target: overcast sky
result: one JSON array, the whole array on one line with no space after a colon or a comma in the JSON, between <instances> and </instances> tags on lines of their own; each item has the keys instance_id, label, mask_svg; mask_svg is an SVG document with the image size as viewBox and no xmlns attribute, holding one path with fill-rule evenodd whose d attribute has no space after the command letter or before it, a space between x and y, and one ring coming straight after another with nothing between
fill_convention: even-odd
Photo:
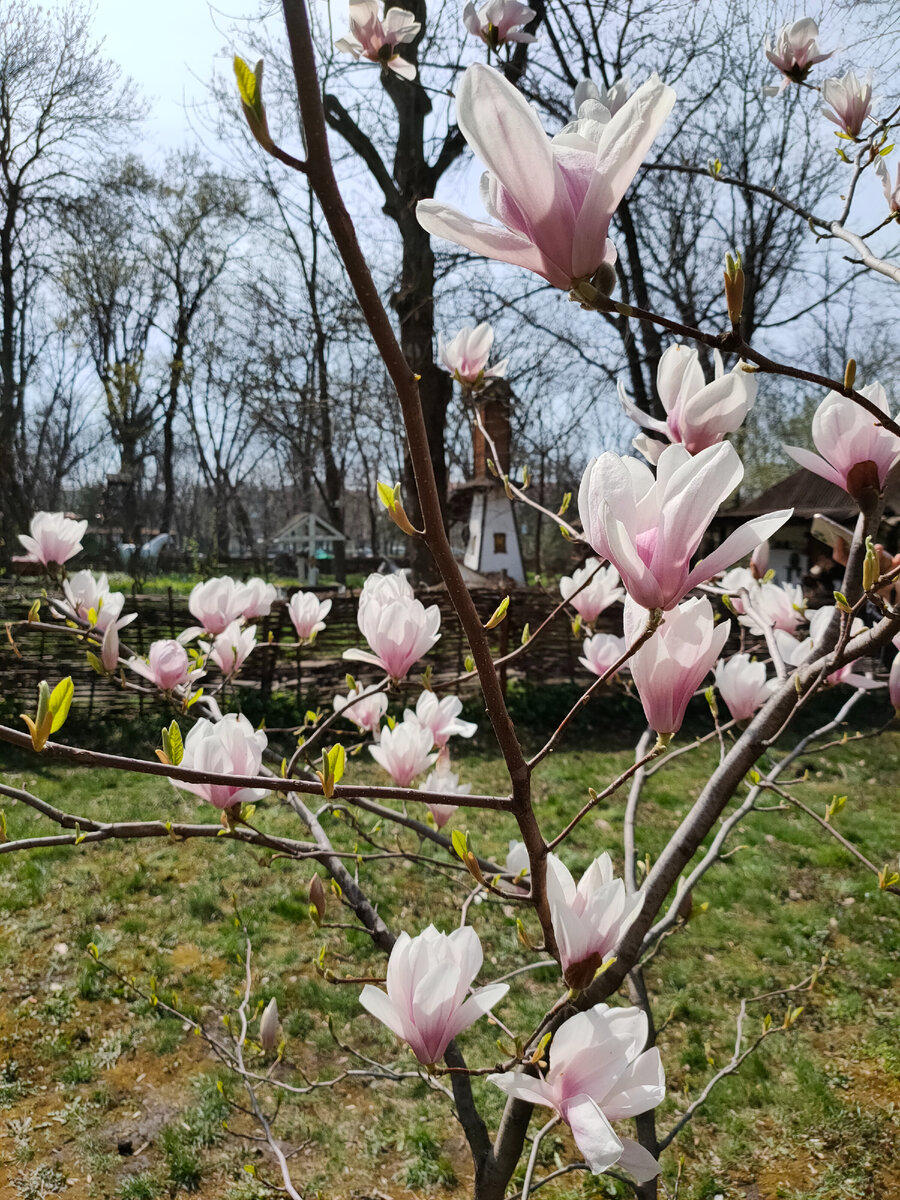
<instances>
[{"instance_id":1,"label":"overcast sky","mask_svg":"<svg viewBox=\"0 0 900 1200\"><path fill-rule=\"evenodd\" d=\"M281 6L259 0L153 0L152 6L137 5L133 0L96 0L93 27L96 36L104 38L106 52L138 83L153 107L147 126L148 142L166 148L178 146L193 138L191 123L199 124L185 109L204 100L206 84L218 59L218 68L227 67L240 39L231 45L233 30L242 20L257 18L267 10L275 19ZM347 0L339 0L331 5L336 16L347 7ZM208 132L199 130L207 141Z\"/></svg>"}]
</instances>

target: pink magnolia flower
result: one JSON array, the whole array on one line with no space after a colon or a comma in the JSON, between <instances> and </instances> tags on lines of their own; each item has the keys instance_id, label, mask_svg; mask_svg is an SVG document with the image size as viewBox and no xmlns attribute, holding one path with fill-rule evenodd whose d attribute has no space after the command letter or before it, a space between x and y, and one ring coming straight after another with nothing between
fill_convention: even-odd
<instances>
[{"instance_id":1,"label":"pink magnolia flower","mask_svg":"<svg viewBox=\"0 0 900 1200\"><path fill-rule=\"evenodd\" d=\"M559 858L552 854L547 857L547 896L552 924L565 981L569 987L581 990L587 987L639 913L643 904L643 893L627 895L623 880L614 878L611 857L605 853L593 861L576 886L572 875Z\"/></svg>"},{"instance_id":2,"label":"pink magnolia flower","mask_svg":"<svg viewBox=\"0 0 900 1200\"><path fill-rule=\"evenodd\" d=\"M507 874L520 881L518 885L525 891L530 891L530 885L524 882L530 875L530 861L525 842L512 840L508 844L508 851L505 861L505 867Z\"/></svg>"},{"instance_id":3,"label":"pink magnolia flower","mask_svg":"<svg viewBox=\"0 0 900 1200\"><path fill-rule=\"evenodd\" d=\"M579 490L578 507L586 538L597 554L608 559L617 567L629 596L645 608L670 610L693 588L720 573L776 531L790 516L793 510L783 510L743 523L692 570L689 563L721 502L733 491L743 476L743 466L731 443L721 442L692 456L683 445L669 445L660 454L655 480L649 467L637 460L607 452L589 463Z\"/></svg>"},{"instance_id":4,"label":"pink magnolia flower","mask_svg":"<svg viewBox=\"0 0 900 1200\"><path fill-rule=\"evenodd\" d=\"M628 416L645 429L661 434L669 442L682 444L692 454L724 440L725 435L739 428L756 400L758 386L756 374L745 370L739 362L731 372L725 372L721 353L714 351L715 375L711 382L706 381L697 350L675 343L662 354L657 371L657 391L668 418L664 421L652 417L636 407L620 379L618 386L620 400ZM654 465L667 442L641 435L633 444Z\"/></svg>"},{"instance_id":5,"label":"pink magnolia flower","mask_svg":"<svg viewBox=\"0 0 900 1200\"><path fill-rule=\"evenodd\" d=\"M405 79L411 80L416 77L416 65L399 57L397 46L414 40L421 27L410 12L398 7L391 8L380 18L378 0L351 0L349 11L350 32L335 43L336 49L350 54L357 62L361 57L380 64Z\"/></svg>"},{"instance_id":6,"label":"pink magnolia flower","mask_svg":"<svg viewBox=\"0 0 900 1200\"><path fill-rule=\"evenodd\" d=\"M827 78L822 85L822 96L828 107L823 106L822 111L825 117L839 126L842 131L852 138L858 138L870 113L872 104L872 93L871 76L862 83L851 69L842 77Z\"/></svg>"},{"instance_id":7,"label":"pink magnolia flower","mask_svg":"<svg viewBox=\"0 0 900 1200\"><path fill-rule=\"evenodd\" d=\"M289 599L287 610L298 637L301 641L311 640L326 627L325 619L332 607L331 599L320 601L317 595L311 592L296 592Z\"/></svg>"},{"instance_id":8,"label":"pink magnolia flower","mask_svg":"<svg viewBox=\"0 0 900 1200\"><path fill-rule=\"evenodd\" d=\"M344 713L346 719L352 722L362 731L378 734L380 723L388 708L388 696L382 691L372 691L368 694L361 688L352 688L345 697L336 695L333 700L333 708L336 713Z\"/></svg>"},{"instance_id":9,"label":"pink magnolia flower","mask_svg":"<svg viewBox=\"0 0 900 1200\"><path fill-rule=\"evenodd\" d=\"M443 365L458 382L472 386L481 384L485 377L504 378L509 358L488 368L487 364L494 338L494 331L488 323L482 323L474 328L464 327L448 342L444 341L443 332L438 335L439 356Z\"/></svg>"},{"instance_id":10,"label":"pink magnolia flower","mask_svg":"<svg viewBox=\"0 0 900 1200\"><path fill-rule=\"evenodd\" d=\"M109 591L108 576L104 573L96 577L88 570L82 570L63 581L63 589L68 605L68 611L81 620L90 622L92 612L94 626L99 631L105 631L112 623L122 628L137 618L137 612L119 620L125 600L125 593Z\"/></svg>"},{"instance_id":11,"label":"pink magnolia flower","mask_svg":"<svg viewBox=\"0 0 900 1200\"><path fill-rule=\"evenodd\" d=\"M821 653L824 638L837 610L835 606L829 605L815 610L810 617L809 637L801 640L782 630L776 630L774 635L777 647L784 661L788 666L797 667L804 664L813 652ZM844 682L854 686L873 689L883 686L869 677L856 674L853 670L854 662L844 664L826 677L825 684L834 685ZM866 629L864 622L857 617L851 622L850 637L855 637Z\"/></svg>"},{"instance_id":12,"label":"pink magnolia flower","mask_svg":"<svg viewBox=\"0 0 900 1200\"><path fill-rule=\"evenodd\" d=\"M626 102L631 91L632 81L628 75L617 78L609 88L601 86L590 80L586 79L579 82L574 91L574 105L576 113L580 118L597 119L598 115L594 106L598 105L605 109L610 117L616 114ZM604 124L609 119L601 119Z\"/></svg>"},{"instance_id":13,"label":"pink magnolia flower","mask_svg":"<svg viewBox=\"0 0 900 1200\"><path fill-rule=\"evenodd\" d=\"M571 604L587 624L592 624L600 614L613 604L622 601L626 593L620 586L621 580L614 566L609 565L601 567L598 560L589 556L583 567L575 569L571 576L564 576L560 579L559 588L562 598ZM591 580L584 586L586 580Z\"/></svg>"},{"instance_id":14,"label":"pink magnolia flower","mask_svg":"<svg viewBox=\"0 0 900 1200\"><path fill-rule=\"evenodd\" d=\"M418 787L419 792L467 795L471 790L471 784L460 784L458 775L450 769L449 759L445 752L439 755L435 768ZM437 828L444 827L458 806L438 803L427 802L427 806L433 817Z\"/></svg>"},{"instance_id":15,"label":"pink magnolia flower","mask_svg":"<svg viewBox=\"0 0 900 1200\"><path fill-rule=\"evenodd\" d=\"M201 717L185 737L183 757L179 766L216 775L257 776L260 771L263 753L267 744L266 734L261 730L255 731L248 719L241 714L228 713L220 721L214 722ZM234 786L220 783L197 783L171 779L174 786L202 797L219 809L257 801L266 795L266 789Z\"/></svg>"},{"instance_id":16,"label":"pink magnolia flower","mask_svg":"<svg viewBox=\"0 0 900 1200\"><path fill-rule=\"evenodd\" d=\"M662 624L629 660L629 666L649 725L664 741L681 728L688 702L720 656L729 635L731 621L722 621L716 626L711 602L705 597L690 599L666 614ZM630 646L646 626L647 614L632 602L627 602L625 609L625 639Z\"/></svg>"},{"instance_id":17,"label":"pink magnolia flower","mask_svg":"<svg viewBox=\"0 0 900 1200\"><path fill-rule=\"evenodd\" d=\"M770 551L770 547L768 541L764 541L757 546L750 556L750 565L749 569L754 579L758 581L763 580L769 569Z\"/></svg>"},{"instance_id":18,"label":"pink magnolia flower","mask_svg":"<svg viewBox=\"0 0 900 1200\"><path fill-rule=\"evenodd\" d=\"M601 1174L614 1165L628 1171L642 1184L658 1175L660 1168L655 1158L636 1141L618 1136L609 1122L634 1117L657 1106L665 1097L665 1078L658 1048L644 1049L648 1036L647 1018L637 1007L611 1008L602 1003L567 1020L558 1029L550 1046L550 1068L542 1079L520 1072L490 1075L487 1079L507 1094L530 1103L552 1108L571 1129L576 1145L593 1173Z\"/></svg>"},{"instance_id":19,"label":"pink magnolia flower","mask_svg":"<svg viewBox=\"0 0 900 1200\"><path fill-rule=\"evenodd\" d=\"M403 679L412 666L435 645L440 636L441 613L436 604L427 609L414 597L408 581L402 575L374 576L368 578L361 594L358 613L358 625L369 644L372 652L357 649L345 650L344 659L366 662L379 667L394 679Z\"/></svg>"},{"instance_id":20,"label":"pink magnolia flower","mask_svg":"<svg viewBox=\"0 0 900 1200\"><path fill-rule=\"evenodd\" d=\"M579 662L589 671L599 676L603 675L625 654L627 647L625 639L611 634L600 633L585 639L583 645L583 656L579 658Z\"/></svg>"},{"instance_id":21,"label":"pink magnolia flower","mask_svg":"<svg viewBox=\"0 0 900 1200\"><path fill-rule=\"evenodd\" d=\"M189 610L207 633L217 635L225 630L230 623L242 616L244 604L243 586L228 576L212 578L196 585L191 591L188 603Z\"/></svg>"},{"instance_id":22,"label":"pink magnolia flower","mask_svg":"<svg viewBox=\"0 0 900 1200\"><path fill-rule=\"evenodd\" d=\"M489 48L495 51L504 43L533 43L536 39L534 35L524 31L523 27L533 20L537 12L516 0L490 0L479 9L469 0L463 11L463 21L468 31L485 42Z\"/></svg>"},{"instance_id":23,"label":"pink magnolia flower","mask_svg":"<svg viewBox=\"0 0 900 1200\"><path fill-rule=\"evenodd\" d=\"M414 778L432 766L438 757L436 753L430 753L433 743L431 730L405 721L393 726L382 729L378 744L369 747L370 754L388 773L397 787L408 787Z\"/></svg>"},{"instance_id":24,"label":"pink magnolia flower","mask_svg":"<svg viewBox=\"0 0 900 1200\"><path fill-rule=\"evenodd\" d=\"M766 58L783 74L780 86L763 89L766 95L775 95L782 91L792 82L803 82L809 74L812 66L831 57L837 51L821 52L818 43L819 31L816 23L812 18L804 17L790 24L785 24L778 33L773 47L767 35L765 45Z\"/></svg>"},{"instance_id":25,"label":"pink magnolia flower","mask_svg":"<svg viewBox=\"0 0 900 1200\"><path fill-rule=\"evenodd\" d=\"M751 568L743 567L733 567L723 573L717 584L728 597L735 612L742 615L745 611L743 598L740 592L745 591L752 593L756 585L757 581Z\"/></svg>"},{"instance_id":26,"label":"pink magnolia flower","mask_svg":"<svg viewBox=\"0 0 900 1200\"><path fill-rule=\"evenodd\" d=\"M751 660L748 654L739 653L726 660L720 659L716 665L714 676L716 687L734 719L740 721L749 719L768 699L778 680L767 681L765 663Z\"/></svg>"},{"instance_id":27,"label":"pink magnolia flower","mask_svg":"<svg viewBox=\"0 0 900 1200\"><path fill-rule=\"evenodd\" d=\"M152 643L146 660L135 657L130 658L127 664L129 668L146 678L163 691L170 692L203 676L203 672L192 671L192 663L184 646L175 639L163 639Z\"/></svg>"},{"instance_id":28,"label":"pink magnolia flower","mask_svg":"<svg viewBox=\"0 0 900 1200\"><path fill-rule=\"evenodd\" d=\"M900 163L898 163L895 180L892 186L890 173L884 159L880 157L875 162L875 171L881 183L888 206L890 212L895 213L900 212Z\"/></svg>"},{"instance_id":29,"label":"pink magnolia flower","mask_svg":"<svg viewBox=\"0 0 900 1200\"><path fill-rule=\"evenodd\" d=\"M200 648L220 669L227 676L231 676L239 670L247 657L257 645L255 624L243 630L239 621L233 621L223 632L216 636L212 643L200 643Z\"/></svg>"},{"instance_id":30,"label":"pink magnolia flower","mask_svg":"<svg viewBox=\"0 0 900 1200\"><path fill-rule=\"evenodd\" d=\"M817 408L812 421L812 437L818 454L796 446L785 445L784 449L801 466L828 480L858 499L870 488L882 490L890 470L900 459L900 440L890 431L877 423L877 419L850 399L832 390ZM887 396L881 384L876 382L858 390L888 416L889 410Z\"/></svg>"},{"instance_id":31,"label":"pink magnolia flower","mask_svg":"<svg viewBox=\"0 0 900 1200\"><path fill-rule=\"evenodd\" d=\"M253 577L243 584L242 605L242 615L245 620L252 620L270 615L272 605L278 594L275 586L258 577Z\"/></svg>"},{"instance_id":32,"label":"pink magnolia flower","mask_svg":"<svg viewBox=\"0 0 900 1200\"><path fill-rule=\"evenodd\" d=\"M467 68L457 95L456 120L469 145L488 168L481 185L482 202L499 224L475 220L435 199L418 202L416 217L426 230L483 256L533 270L557 288L568 289L594 277L602 265L606 291L610 290L616 251L608 239L609 222L673 105L676 94L654 76L631 96L606 125L577 121L550 141L536 113L517 89L498 72L478 63Z\"/></svg>"},{"instance_id":33,"label":"pink magnolia flower","mask_svg":"<svg viewBox=\"0 0 900 1200\"><path fill-rule=\"evenodd\" d=\"M440 748L446 745L450 737L454 735L470 738L477 732L478 724L458 719L463 707L462 701L457 696L449 696L439 699L435 693L427 690L421 693L417 701L415 711L407 708L404 712L404 721L415 723L431 732L434 745Z\"/></svg>"},{"instance_id":34,"label":"pink magnolia flower","mask_svg":"<svg viewBox=\"0 0 900 1200\"><path fill-rule=\"evenodd\" d=\"M51 563L62 565L82 550L82 539L87 529L87 520L78 521L68 518L61 512L54 513L44 511L35 513L30 522L29 534L18 534L18 539L26 551L28 559L49 567Z\"/></svg>"},{"instance_id":35,"label":"pink magnolia flower","mask_svg":"<svg viewBox=\"0 0 900 1200\"><path fill-rule=\"evenodd\" d=\"M477 934L467 925L447 935L439 932L430 924L420 935L411 938L405 931L399 935L389 957L385 992L367 983L361 992L360 1004L408 1045L421 1063L431 1066L442 1058L450 1042L500 1001L509 989L507 984L496 984L477 989L467 999L466 995L483 962L483 953Z\"/></svg>"},{"instance_id":36,"label":"pink magnolia flower","mask_svg":"<svg viewBox=\"0 0 900 1200\"><path fill-rule=\"evenodd\" d=\"M116 671L119 661L119 637L118 633L119 627L115 622L111 622L105 629L101 643L100 661L106 671L112 673Z\"/></svg>"},{"instance_id":37,"label":"pink magnolia flower","mask_svg":"<svg viewBox=\"0 0 900 1200\"><path fill-rule=\"evenodd\" d=\"M895 656L890 671L888 684L890 701L896 712L900 712L900 634L893 639L893 643L898 653Z\"/></svg>"},{"instance_id":38,"label":"pink magnolia flower","mask_svg":"<svg viewBox=\"0 0 900 1200\"><path fill-rule=\"evenodd\" d=\"M740 623L750 628L751 632L759 636L763 635L766 627L783 630L792 634L805 619L806 602L801 585L777 582L755 582L748 590L749 608Z\"/></svg>"}]
</instances>

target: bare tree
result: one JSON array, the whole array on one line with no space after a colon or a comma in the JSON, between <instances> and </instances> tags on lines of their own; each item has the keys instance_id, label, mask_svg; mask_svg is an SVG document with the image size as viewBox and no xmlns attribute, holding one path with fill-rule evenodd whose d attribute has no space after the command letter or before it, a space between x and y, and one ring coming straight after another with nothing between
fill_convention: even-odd
<instances>
[{"instance_id":1,"label":"bare tree","mask_svg":"<svg viewBox=\"0 0 900 1200\"><path fill-rule=\"evenodd\" d=\"M53 227L60 208L80 175L90 173L86 162L101 146L107 148L138 113L134 90L121 80L120 69L104 57L90 30L91 8L84 0L68 0L52 12L29 0L6 0L0 12L0 498L0 530L4 555L9 553L11 535L21 527L31 503L24 490L27 393L41 349L49 333L42 317L40 301L52 262Z\"/></svg>"}]
</instances>

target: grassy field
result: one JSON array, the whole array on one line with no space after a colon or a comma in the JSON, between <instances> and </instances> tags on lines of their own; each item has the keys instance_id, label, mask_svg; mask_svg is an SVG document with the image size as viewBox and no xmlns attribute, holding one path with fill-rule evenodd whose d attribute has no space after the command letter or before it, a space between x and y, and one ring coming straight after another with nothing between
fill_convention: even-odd
<instances>
[{"instance_id":1,"label":"grassy field","mask_svg":"<svg viewBox=\"0 0 900 1200\"><path fill-rule=\"evenodd\" d=\"M382 963L361 934L315 929L306 914L310 871L223 842L110 843L0 858L0 1200L50 1196L149 1199L193 1193L211 1200L248 1200L271 1195L245 1168L275 1178L244 1117L228 1105L242 1097L233 1080L220 1076L202 1041L104 973L85 950L93 941L108 964L216 1029L240 990L242 941L235 905L253 936L254 1002L276 995L287 1035L284 1078L325 1076L349 1062L331 1036L381 1061L408 1062L392 1038L358 1006L359 987L326 983L313 966L322 945L335 974L382 974ZM769 1039L736 1077L727 1078L663 1159L669 1191L683 1155L680 1200L825 1200L900 1197L900 945L897 903L832 840L795 811L756 814L741 826L731 845L741 847L698 888L688 925L664 943L647 968L671 1093L659 1115L663 1132L730 1055L740 999L799 982L827 955L827 968L814 990L793 1001L805 1009L793 1031ZM468 1153L444 1101L419 1083L347 1085L282 1105L277 1122L304 1197L464 1197L471 1192ZM810 779L794 789L819 812L836 794L849 796L837 825L879 864L896 851L900 735L893 733L804 758ZM110 820L143 816L216 821L217 814L160 780L76 771L4 752L4 778L68 809ZM390 926L417 932L435 911L446 930L456 924L469 877L422 866L378 864L380 911ZM595 739L589 748L554 754L539 774L539 808L549 830L559 828L595 787L626 766L631 754ZM640 816L639 851L654 856L699 789L712 752L705 747L678 759L649 783ZM469 910L487 951L482 982L525 963L511 906L491 901ZM548 969L519 977L497 1013L513 1030L526 1031L559 993L558 974ZM573 868L620 841L622 801L616 798L579 827L566 856ZM626 1196L621 1184L577 1172L544 1189L547 1198ZM478 850L502 855L514 829L507 817L473 815L466 822ZM471 1065L495 1062L497 1029L482 1021L461 1040ZM478 790L501 787L501 772L476 746L458 763ZM3 800L11 838L52 831L33 811ZM259 807L256 823L281 832L296 831L292 815L270 801ZM543 1140L542 1172L572 1158L566 1132ZM767 1012L780 1024L787 1000L752 1006L747 1028L754 1035ZM501 1093L476 1082L492 1122L501 1113ZM328 818L335 840L351 847L356 839L343 822ZM352 777L376 779L375 769L360 760ZM364 864L359 873L365 886L376 868Z\"/></svg>"}]
</instances>

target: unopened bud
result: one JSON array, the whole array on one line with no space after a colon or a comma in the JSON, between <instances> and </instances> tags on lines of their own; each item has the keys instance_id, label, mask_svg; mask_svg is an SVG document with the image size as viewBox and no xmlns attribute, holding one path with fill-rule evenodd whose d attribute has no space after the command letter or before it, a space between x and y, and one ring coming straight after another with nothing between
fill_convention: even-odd
<instances>
[{"instance_id":1,"label":"unopened bud","mask_svg":"<svg viewBox=\"0 0 900 1200\"><path fill-rule=\"evenodd\" d=\"M857 365L855 359L849 358L845 367L844 382L844 386L846 390L852 389L855 381Z\"/></svg>"},{"instance_id":2,"label":"unopened bud","mask_svg":"<svg viewBox=\"0 0 900 1200\"><path fill-rule=\"evenodd\" d=\"M309 889L310 914L317 925L324 919L326 909L326 900L324 888L321 879L318 874L314 874L310 880Z\"/></svg>"},{"instance_id":3,"label":"unopened bud","mask_svg":"<svg viewBox=\"0 0 900 1200\"><path fill-rule=\"evenodd\" d=\"M729 254L726 254L726 269L724 275L725 294L729 319L733 327L737 327L740 322L743 308L745 280L744 273L741 267L739 254L735 259Z\"/></svg>"},{"instance_id":4,"label":"unopened bud","mask_svg":"<svg viewBox=\"0 0 900 1200\"><path fill-rule=\"evenodd\" d=\"M876 585L880 575L880 567L879 556L872 542L871 537L866 537L866 551L863 566L863 589L868 592Z\"/></svg>"},{"instance_id":5,"label":"unopened bud","mask_svg":"<svg viewBox=\"0 0 900 1200\"><path fill-rule=\"evenodd\" d=\"M260 1043L264 1051L271 1054L277 1047L280 1040L281 1029L276 998L272 997L264 1010L260 1019L259 1036Z\"/></svg>"}]
</instances>

